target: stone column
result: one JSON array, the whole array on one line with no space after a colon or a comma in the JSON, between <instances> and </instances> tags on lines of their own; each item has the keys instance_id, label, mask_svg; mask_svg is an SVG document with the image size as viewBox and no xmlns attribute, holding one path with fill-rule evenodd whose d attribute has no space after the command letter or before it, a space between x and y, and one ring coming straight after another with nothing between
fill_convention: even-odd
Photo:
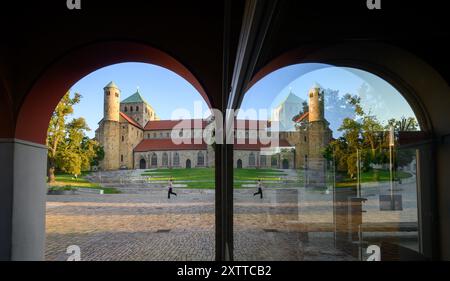
<instances>
[{"instance_id":1,"label":"stone column","mask_svg":"<svg viewBox=\"0 0 450 281\"><path fill-rule=\"evenodd\" d=\"M2 182L0 192L0 260L44 260L45 238L45 220L46 184L47 148L43 145L15 139L0 139L0 176Z\"/></svg>"}]
</instances>

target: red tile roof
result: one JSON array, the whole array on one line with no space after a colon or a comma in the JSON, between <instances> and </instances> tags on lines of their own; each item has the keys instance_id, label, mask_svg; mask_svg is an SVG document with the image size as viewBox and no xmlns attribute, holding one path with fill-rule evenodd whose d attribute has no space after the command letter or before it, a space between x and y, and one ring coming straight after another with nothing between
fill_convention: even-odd
<instances>
[{"instance_id":1,"label":"red tile roof","mask_svg":"<svg viewBox=\"0 0 450 281\"><path fill-rule=\"evenodd\" d=\"M297 123L302 121L309 116L309 112L305 112L307 113L304 113L294 120L294 122L298 122Z\"/></svg>"},{"instance_id":2,"label":"red tile roof","mask_svg":"<svg viewBox=\"0 0 450 281\"><path fill-rule=\"evenodd\" d=\"M187 120L156 120L148 121L144 128L146 131L157 130L169 130L173 129L176 125L182 122L190 121L191 123L190 125L192 129L199 128L197 123L201 123L202 129L206 127L207 123L206 120L196 119L191 119Z\"/></svg>"},{"instance_id":3,"label":"red tile roof","mask_svg":"<svg viewBox=\"0 0 450 281\"><path fill-rule=\"evenodd\" d=\"M267 128L271 126L271 122L266 120L250 120L240 119L236 119L234 124L234 128L237 129L263 129Z\"/></svg>"},{"instance_id":4,"label":"red tile roof","mask_svg":"<svg viewBox=\"0 0 450 281\"><path fill-rule=\"evenodd\" d=\"M183 121L183 122L190 121L190 126L194 129L199 127L197 123L201 122L202 130L206 127L208 121L199 119L188 119L186 120L156 120L150 121L146 124L144 129L147 131L156 130L170 130L178 124ZM240 120L235 120L234 127L236 129L251 129L256 128L264 129L271 126L270 121L262 120L242 120L238 119Z\"/></svg>"},{"instance_id":5,"label":"red tile roof","mask_svg":"<svg viewBox=\"0 0 450 281\"><path fill-rule=\"evenodd\" d=\"M235 146L234 144L234 149L237 150L259 150L263 148L270 148L271 146L271 144L262 144L259 140L255 143L252 143L247 139L245 144L239 144L236 142ZM278 145L274 147L290 147L292 146L288 141L284 139L280 139Z\"/></svg>"},{"instance_id":6,"label":"red tile roof","mask_svg":"<svg viewBox=\"0 0 450 281\"><path fill-rule=\"evenodd\" d=\"M120 112L120 116L121 116L128 122L136 127L140 129L143 129L141 125L135 121L130 117L124 113L122 112Z\"/></svg>"},{"instance_id":7,"label":"red tile roof","mask_svg":"<svg viewBox=\"0 0 450 281\"><path fill-rule=\"evenodd\" d=\"M193 139L185 139L184 143L178 144L174 143L170 138L168 139L144 139L135 147L134 151L137 152L155 151L176 150L203 150L207 149L207 144L202 140L202 144L196 144Z\"/></svg>"}]
</instances>

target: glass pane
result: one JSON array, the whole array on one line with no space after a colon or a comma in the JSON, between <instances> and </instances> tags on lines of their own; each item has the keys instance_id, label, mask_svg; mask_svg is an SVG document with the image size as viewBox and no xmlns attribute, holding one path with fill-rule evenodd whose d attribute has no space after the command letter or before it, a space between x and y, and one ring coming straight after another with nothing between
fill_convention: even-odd
<instances>
[{"instance_id":1,"label":"glass pane","mask_svg":"<svg viewBox=\"0 0 450 281\"><path fill-rule=\"evenodd\" d=\"M269 144L252 140L252 121L247 121L246 133L239 133L237 128L234 149L234 259L239 260L406 260L419 258L419 244L416 169L416 151L412 149L399 149L397 136L400 131L420 130L413 111L398 91L381 78L361 70L314 64L305 64L285 68L268 75L247 92L236 120L252 119L251 113L267 109L271 113L264 115L259 114L255 119L259 121L258 134L270 134L272 138ZM319 79L324 86L314 83Z\"/></svg>"}]
</instances>

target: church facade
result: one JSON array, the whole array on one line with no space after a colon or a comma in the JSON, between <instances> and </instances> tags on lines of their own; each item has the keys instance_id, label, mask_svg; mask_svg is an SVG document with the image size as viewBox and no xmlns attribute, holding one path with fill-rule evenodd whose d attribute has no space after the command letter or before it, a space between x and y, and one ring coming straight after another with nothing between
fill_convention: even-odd
<instances>
[{"instance_id":1,"label":"church facade","mask_svg":"<svg viewBox=\"0 0 450 281\"><path fill-rule=\"evenodd\" d=\"M215 160L213 146L204 141L203 134L204 130L211 130L214 123L212 119L196 119L177 121L160 119L150 104L146 102L138 91L120 102L121 93L119 88L114 82L110 82L104 89L104 115L94 136L104 148L105 156L98 169L104 170L164 168L191 168L214 167ZM270 121L244 120L235 120L234 168L267 168L290 169L306 167L305 155L310 155L311 159L320 158L320 148L325 146L331 138L331 131L327 130L327 123L323 116L323 100L313 94L310 98L311 109L315 111L322 111L322 114L312 113L308 124L305 128L305 119L292 121L303 124L294 131L278 132L269 132L280 136L277 147L270 147L270 144L263 144L258 139L258 130L270 131ZM181 123L189 125L185 128L179 129ZM309 146L310 140L314 142L316 146ZM297 112L302 108L299 102ZM312 90L316 92L320 94L320 89ZM289 104L291 112L293 105Z\"/></svg>"}]
</instances>

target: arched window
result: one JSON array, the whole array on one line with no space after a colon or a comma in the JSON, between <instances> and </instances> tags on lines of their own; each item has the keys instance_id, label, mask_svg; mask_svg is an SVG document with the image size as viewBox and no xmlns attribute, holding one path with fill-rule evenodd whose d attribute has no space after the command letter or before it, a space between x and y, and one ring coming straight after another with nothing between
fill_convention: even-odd
<instances>
[{"instance_id":1,"label":"arched window","mask_svg":"<svg viewBox=\"0 0 450 281\"><path fill-rule=\"evenodd\" d=\"M157 165L157 157L156 153L152 153L151 160L151 166L156 167Z\"/></svg>"},{"instance_id":2,"label":"arched window","mask_svg":"<svg viewBox=\"0 0 450 281\"><path fill-rule=\"evenodd\" d=\"M168 166L168 155L165 151L162 156L162 165L166 167Z\"/></svg>"},{"instance_id":3,"label":"arched window","mask_svg":"<svg viewBox=\"0 0 450 281\"><path fill-rule=\"evenodd\" d=\"M127 112L128 110L127 106L124 107L124 112Z\"/></svg>"},{"instance_id":4,"label":"arched window","mask_svg":"<svg viewBox=\"0 0 450 281\"><path fill-rule=\"evenodd\" d=\"M179 166L180 164L180 160L179 153L177 152L175 152L173 156L173 165L175 166Z\"/></svg>"},{"instance_id":5,"label":"arched window","mask_svg":"<svg viewBox=\"0 0 450 281\"><path fill-rule=\"evenodd\" d=\"M202 151L199 151L197 157L197 165L200 166L204 166L204 155Z\"/></svg>"},{"instance_id":6,"label":"arched window","mask_svg":"<svg viewBox=\"0 0 450 281\"><path fill-rule=\"evenodd\" d=\"M260 155L260 165L261 167L265 167L266 165L266 156L264 155Z\"/></svg>"},{"instance_id":7,"label":"arched window","mask_svg":"<svg viewBox=\"0 0 450 281\"><path fill-rule=\"evenodd\" d=\"M133 108L134 107L130 106L130 112L133 112Z\"/></svg>"},{"instance_id":8,"label":"arched window","mask_svg":"<svg viewBox=\"0 0 450 281\"><path fill-rule=\"evenodd\" d=\"M249 166L255 166L255 155L252 151L249 155Z\"/></svg>"},{"instance_id":9,"label":"arched window","mask_svg":"<svg viewBox=\"0 0 450 281\"><path fill-rule=\"evenodd\" d=\"M139 106L136 106L136 112L140 111L139 110Z\"/></svg>"}]
</instances>

